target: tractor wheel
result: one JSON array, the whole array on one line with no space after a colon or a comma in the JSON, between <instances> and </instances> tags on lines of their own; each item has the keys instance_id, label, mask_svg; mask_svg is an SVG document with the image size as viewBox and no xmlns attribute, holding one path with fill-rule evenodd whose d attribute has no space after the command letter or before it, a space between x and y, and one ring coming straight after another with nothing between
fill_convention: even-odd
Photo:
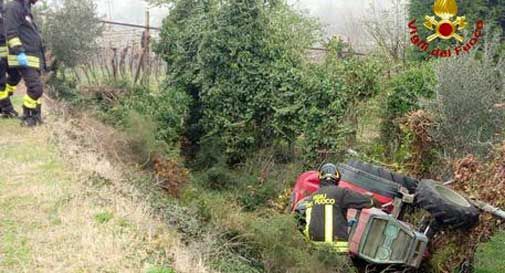
<instances>
[{"instance_id":1,"label":"tractor wheel","mask_svg":"<svg viewBox=\"0 0 505 273\"><path fill-rule=\"evenodd\" d=\"M452 228L467 229L472 227L479 221L479 211L466 198L449 188L432 180L422 180L418 186L416 196L416 203L420 208L424 209L430 213L439 225Z\"/></svg>"},{"instance_id":2,"label":"tractor wheel","mask_svg":"<svg viewBox=\"0 0 505 273\"><path fill-rule=\"evenodd\" d=\"M408 189L409 193L415 193L416 189L419 182L418 180L389 170L381 167L360 161L356 160L350 160L347 164L352 167L393 182L399 184Z\"/></svg>"}]
</instances>

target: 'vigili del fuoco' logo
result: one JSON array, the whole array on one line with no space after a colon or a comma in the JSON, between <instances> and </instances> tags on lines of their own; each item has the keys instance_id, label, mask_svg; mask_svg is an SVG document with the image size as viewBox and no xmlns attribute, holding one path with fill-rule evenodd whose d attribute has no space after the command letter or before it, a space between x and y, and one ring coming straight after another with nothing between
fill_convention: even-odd
<instances>
[{"instance_id":1,"label":"'vigili del fuoco' logo","mask_svg":"<svg viewBox=\"0 0 505 273\"><path fill-rule=\"evenodd\" d=\"M411 43L417 47L422 51L427 52L436 57L446 57L457 56L469 52L480 41L485 23L481 20L476 21L474 30L471 37L465 43L465 38L461 32L467 28L468 23L465 16L458 16L458 8L456 0L435 0L433 11L436 16L432 16L426 15L423 26L433 33L425 39L421 38L418 32L415 18L408 23ZM451 48L445 49L436 48L430 51L429 43L438 39L445 40L456 40L458 45Z\"/></svg>"}]
</instances>

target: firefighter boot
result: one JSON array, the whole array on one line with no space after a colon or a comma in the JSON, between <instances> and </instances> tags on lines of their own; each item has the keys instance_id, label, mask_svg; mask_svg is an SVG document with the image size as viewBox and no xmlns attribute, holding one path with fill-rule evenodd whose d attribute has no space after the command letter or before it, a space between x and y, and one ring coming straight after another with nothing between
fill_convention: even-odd
<instances>
[{"instance_id":1,"label":"firefighter boot","mask_svg":"<svg viewBox=\"0 0 505 273\"><path fill-rule=\"evenodd\" d=\"M35 114L35 118L38 124L42 124L43 123L42 116L42 104L39 102L38 101L36 110Z\"/></svg>"},{"instance_id":2,"label":"firefighter boot","mask_svg":"<svg viewBox=\"0 0 505 273\"><path fill-rule=\"evenodd\" d=\"M11 103L10 99L0 100L0 117L5 118L17 118L18 116L18 112L16 111Z\"/></svg>"},{"instance_id":3,"label":"firefighter boot","mask_svg":"<svg viewBox=\"0 0 505 273\"><path fill-rule=\"evenodd\" d=\"M39 119L39 115L37 109L31 109L25 106L23 106L23 115L21 119L22 121L22 126L30 127L34 127L40 124Z\"/></svg>"}]
</instances>

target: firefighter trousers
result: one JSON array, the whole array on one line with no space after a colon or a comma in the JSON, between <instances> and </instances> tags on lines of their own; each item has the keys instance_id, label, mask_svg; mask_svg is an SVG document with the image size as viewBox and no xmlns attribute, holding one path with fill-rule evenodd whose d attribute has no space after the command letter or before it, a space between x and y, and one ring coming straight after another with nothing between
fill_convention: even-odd
<instances>
[{"instance_id":1,"label":"firefighter trousers","mask_svg":"<svg viewBox=\"0 0 505 273\"><path fill-rule=\"evenodd\" d=\"M12 96L15 90L16 83L14 81L11 76L13 73L17 73L15 69L11 69L8 67L7 58L1 58L0 61L0 113L6 112L10 112L14 111L10 100L10 96ZM9 75L9 77L6 76Z\"/></svg>"},{"instance_id":2,"label":"firefighter trousers","mask_svg":"<svg viewBox=\"0 0 505 273\"><path fill-rule=\"evenodd\" d=\"M9 77L7 81L7 85L16 85L23 79L25 83L27 89L27 93L24 98L23 103L24 108L33 109L37 108L40 104L40 99L43 94L43 83L42 83L40 71L36 69L28 67L24 67L22 68L12 69L12 71L9 71Z\"/></svg>"}]
</instances>

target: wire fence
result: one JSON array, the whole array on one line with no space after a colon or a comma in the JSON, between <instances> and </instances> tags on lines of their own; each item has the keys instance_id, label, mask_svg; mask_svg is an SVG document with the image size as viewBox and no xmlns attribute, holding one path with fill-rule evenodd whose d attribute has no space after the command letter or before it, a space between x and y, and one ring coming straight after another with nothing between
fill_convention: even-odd
<instances>
[{"instance_id":1,"label":"wire fence","mask_svg":"<svg viewBox=\"0 0 505 273\"><path fill-rule=\"evenodd\" d=\"M148 86L159 86L164 79L167 72L167 67L165 62L157 55L153 53L151 42L152 39L157 37L157 31L153 32L149 27L107 21L107 25L102 36L97 41L100 46L94 53L77 68L74 71L75 76L80 83L88 85L109 85L112 83L119 83L140 84Z\"/></svg>"}]
</instances>

